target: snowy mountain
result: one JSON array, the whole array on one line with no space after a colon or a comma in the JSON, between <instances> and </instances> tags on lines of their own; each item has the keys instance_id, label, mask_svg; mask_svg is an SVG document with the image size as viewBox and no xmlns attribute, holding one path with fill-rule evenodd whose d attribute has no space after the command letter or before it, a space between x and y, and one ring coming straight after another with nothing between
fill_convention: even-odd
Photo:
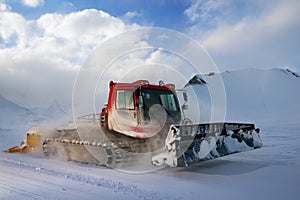
<instances>
[{"instance_id":1,"label":"snowy mountain","mask_svg":"<svg viewBox=\"0 0 300 200\"><path fill-rule=\"evenodd\" d=\"M292 122L300 121L299 112L300 114L300 78L298 74L288 69L278 69L274 68L269 70L250 69L228 72L230 71L224 72L220 75L224 84L226 99L226 120L230 121L273 122L271 121ZM206 114L211 111L207 107L213 106L211 100L211 95L208 90L200 79L206 80L208 88L215 85L213 84L217 81L217 76L214 72L203 76L195 75L187 85L187 87L191 86L194 90L200 103L200 109L204 110ZM203 118L206 120L211 116L207 116Z\"/></svg>"},{"instance_id":2,"label":"snowy mountain","mask_svg":"<svg viewBox=\"0 0 300 200\"><path fill-rule=\"evenodd\" d=\"M31 122L33 119L34 121L34 113L30 110L27 108L21 106L7 99L1 95L0 96L0 111L1 109L0 116L0 120L1 118L0 124L0 128L11 128L14 126L20 125L21 124L25 124Z\"/></svg>"},{"instance_id":3,"label":"snowy mountain","mask_svg":"<svg viewBox=\"0 0 300 200\"><path fill-rule=\"evenodd\" d=\"M226 72L222 75L226 90L228 114L230 118L260 121L269 121L274 120L279 121L283 121L296 119L299 120L300 106L300 78L289 70L279 69L263 70L251 69L233 72Z\"/></svg>"},{"instance_id":4,"label":"snowy mountain","mask_svg":"<svg viewBox=\"0 0 300 200\"><path fill-rule=\"evenodd\" d=\"M47 107L30 109L20 105L6 98L2 95L0 95L0 138L1 136L0 145L0 149L6 148L23 140L26 132L30 127L35 126L52 126L54 127L61 123L65 123L69 121L71 115L67 111L67 109L55 103ZM68 120L65 116L69 116Z\"/></svg>"},{"instance_id":5,"label":"snowy mountain","mask_svg":"<svg viewBox=\"0 0 300 200\"><path fill-rule=\"evenodd\" d=\"M42 119L37 113L33 112L29 109L19 105L11 101L4 97L5 96L0 95L0 134L1 140L0 144L1 148L4 147L2 146L7 147L13 144L13 140L18 141L18 142L23 140L25 136L24 135L28 128L42 120Z\"/></svg>"}]
</instances>

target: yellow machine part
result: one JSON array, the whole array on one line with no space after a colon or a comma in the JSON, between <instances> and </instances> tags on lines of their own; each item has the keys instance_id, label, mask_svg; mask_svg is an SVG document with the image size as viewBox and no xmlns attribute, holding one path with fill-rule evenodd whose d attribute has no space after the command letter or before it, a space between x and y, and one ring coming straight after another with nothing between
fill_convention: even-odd
<instances>
[{"instance_id":1,"label":"yellow machine part","mask_svg":"<svg viewBox=\"0 0 300 200\"><path fill-rule=\"evenodd\" d=\"M8 149L4 151L6 152L9 153L28 153L32 152L36 149L40 147L41 147L42 139L42 138L40 134L33 134L27 133L26 140L26 144L25 144L21 146L15 146Z\"/></svg>"},{"instance_id":2,"label":"yellow machine part","mask_svg":"<svg viewBox=\"0 0 300 200\"><path fill-rule=\"evenodd\" d=\"M27 144L28 148L37 148L41 146L41 135L37 134L29 134L28 132L27 137Z\"/></svg>"}]
</instances>

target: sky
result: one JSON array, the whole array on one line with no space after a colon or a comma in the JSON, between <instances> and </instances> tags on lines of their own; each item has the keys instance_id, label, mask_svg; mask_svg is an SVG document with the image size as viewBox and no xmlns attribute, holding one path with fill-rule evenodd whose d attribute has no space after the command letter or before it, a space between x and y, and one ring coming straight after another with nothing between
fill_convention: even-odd
<instances>
[{"instance_id":1,"label":"sky","mask_svg":"<svg viewBox=\"0 0 300 200\"><path fill-rule=\"evenodd\" d=\"M55 0L0 0L0 94L22 105L29 107L48 105L56 101L61 102L70 102L73 84L77 73L87 58L96 47L116 35L131 30L144 27L159 27L174 30L184 34L204 47L220 71L245 69L250 68L267 69L275 67L287 68L300 73L300 20L299 16L300 4L299 0L251 0L245 1L229 0L125 0L121 2L116 0L71 0L67 1Z\"/></svg>"}]
</instances>

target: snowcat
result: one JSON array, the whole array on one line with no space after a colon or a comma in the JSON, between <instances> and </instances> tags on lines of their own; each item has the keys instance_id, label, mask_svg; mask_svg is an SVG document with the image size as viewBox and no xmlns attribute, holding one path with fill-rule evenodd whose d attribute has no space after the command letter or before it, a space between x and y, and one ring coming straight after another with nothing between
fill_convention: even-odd
<instances>
[{"instance_id":1,"label":"snowcat","mask_svg":"<svg viewBox=\"0 0 300 200\"><path fill-rule=\"evenodd\" d=\"M5 152L31 152L40 147L46 156L62 155L69 160L89 163L93 163L110 167L118 167L124 165L124 163L134 163L137 154L150 153L151 157L146 161L155 166L166 166L177 167L186 166L206 160L217 158L231 154L250 150L258 148L262 146L259 130L254 124L246 123L219 122L194 124L189 119L185 118L184 112L187 108L187 94L183 92L184 103L180 104L178 96L174 84L166 84L162 81L157 84L151 84L146 80L140 80L130 83L123 83L110 81L109 88L108 100L99 114L85 115L78 120L84 125L74 128L52 129L48 129L41 127L32 127L27 134L27 142L25 142L19 147L12 147ZM206 85L204 79L201 84Z\"/></svg>"}]
</instances>

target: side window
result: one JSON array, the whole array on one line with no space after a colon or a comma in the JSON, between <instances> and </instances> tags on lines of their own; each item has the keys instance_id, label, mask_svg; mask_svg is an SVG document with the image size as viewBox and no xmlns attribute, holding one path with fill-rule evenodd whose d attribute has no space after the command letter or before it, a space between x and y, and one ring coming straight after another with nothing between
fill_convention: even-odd
<instances>
[{"instance_id":1,"label":"side window","mask_svg":"<svg viewBox=\"0 0 300 200\"><path fill-rule=\"evenodd\" d=\"M119 109L134 109L133 96L133 91L131 90L117 90L117 91L116 108Z\"/></svg>"}]
</instances>

